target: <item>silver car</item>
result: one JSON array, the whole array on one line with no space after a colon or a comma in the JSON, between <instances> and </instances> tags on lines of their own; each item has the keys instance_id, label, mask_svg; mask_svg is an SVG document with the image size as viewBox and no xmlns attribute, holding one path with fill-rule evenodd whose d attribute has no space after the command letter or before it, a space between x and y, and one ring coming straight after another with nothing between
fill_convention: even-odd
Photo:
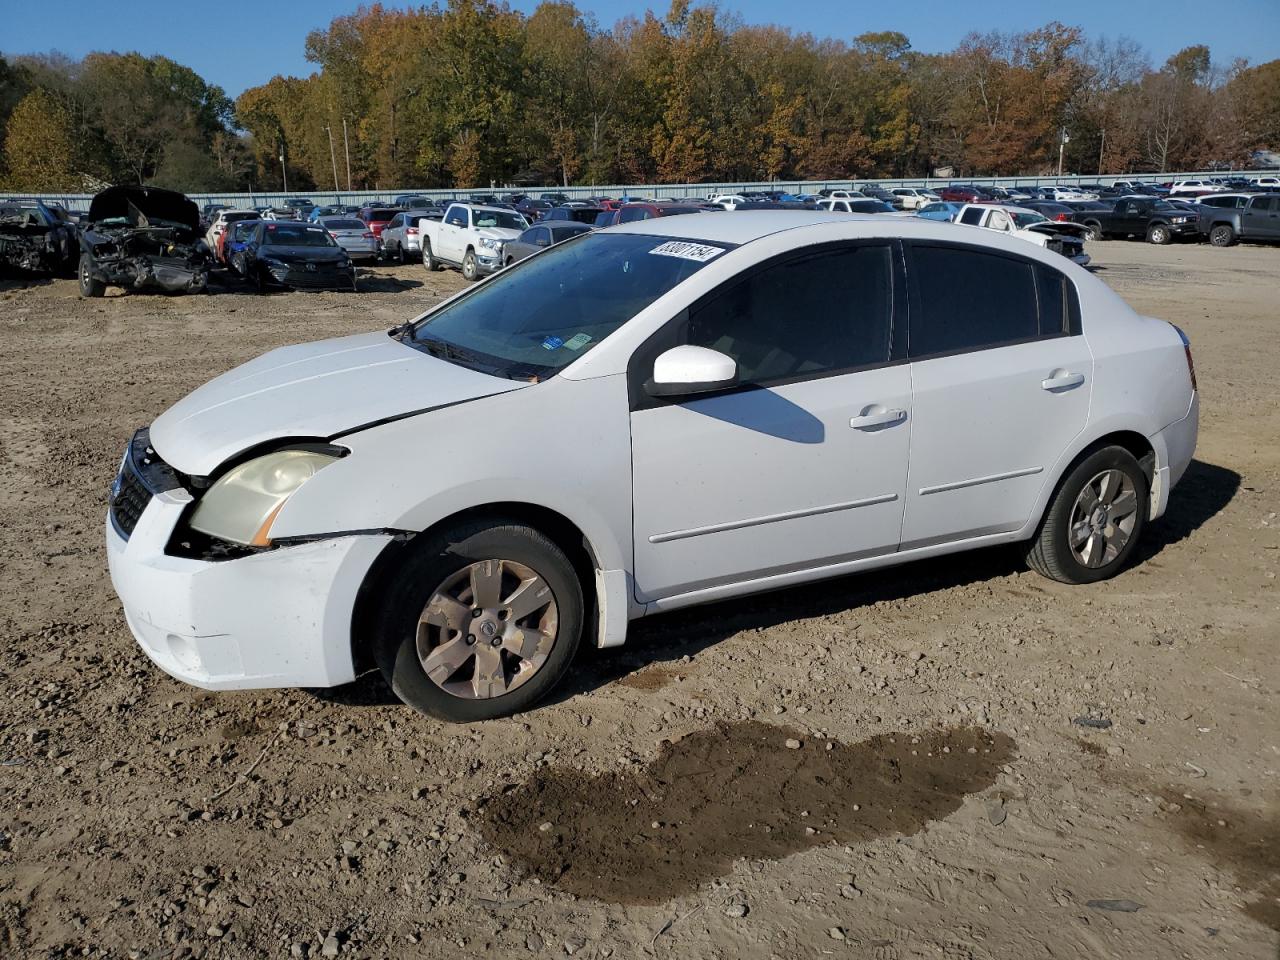
<instances>
[{"instance_id":1,"label":"silver car","mask_svg":"<svg viewBox=\"0 0 1280 960\"><path fill-rule=\"evenodd\" d=\"M379 252L378 240L367 224L354 217L343 217L335 216L320 218L319 222L347 253L352 260L367 259L375 259Z\"/></svg>"},{"instance_id":2,"label":"silver car","mask_svg":"<svg viewBox=\"0 0 1280 960\"><path fill-rule=\"evenodd\" d=\"M383 255L388 258L395 258L401 265L411 260L420 260L422 251L419 223L421 219L441 220L443 212L440 208L431 206L420 206L399 213L389 221L383 229L381 239Z\"/></svg>"}]
</instances>

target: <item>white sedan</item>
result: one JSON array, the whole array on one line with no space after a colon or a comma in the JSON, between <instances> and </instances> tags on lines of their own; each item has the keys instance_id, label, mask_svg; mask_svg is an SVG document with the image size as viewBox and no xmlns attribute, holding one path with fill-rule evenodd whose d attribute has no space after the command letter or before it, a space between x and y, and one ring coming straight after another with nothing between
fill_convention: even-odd
<instances>
[{"instance_id":1,"label":"white sedan","mask_svg":"<svg viewBox=\"0 0 1280 960\"><path fill-rule=\"evenodd\" d=\"M278 349L214 379L156 418L128 444L110 501L105 533L111 575L137 642L165 672L207 689L339 685L376 668L406 704L451 721L487 719L531 707L570 669L580 643L623 644L631 621L644 615L995 544L1020 544L1035 571L1081 585L1117 575L1131 559L1147 523L1162 514L1195 449L1199 406L1188 341L1174 325L1135 313L1106 284L1060 256L1008 235L909 218L770 211L654 218L584 235L547 249L391 330Z\"/></svg>"}]
</instances>

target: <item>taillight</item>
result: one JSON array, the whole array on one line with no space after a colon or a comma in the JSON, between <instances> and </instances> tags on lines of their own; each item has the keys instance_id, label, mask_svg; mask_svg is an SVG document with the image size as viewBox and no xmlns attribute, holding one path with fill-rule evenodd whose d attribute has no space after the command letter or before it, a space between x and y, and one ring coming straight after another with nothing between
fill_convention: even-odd
<instances>
[{"instance_id":1,"label":"taillight","mask_svg":"<svg viewBox=\"0 0 1280 960\"><path fill-rule=\"evenodd\" d=\"M376 239L375 235L372 231L367 231L362 234L362 238L367 239Z\"/></svg>"},{"instance_id":2,"label":"taillight","mask_svg":"<svg viewBox=\"0 0 1280 960\"><path fill-rule=\"evenodd\" d=\"M414 236L418 235L419 231L418 228L410 227L405 229L406 235Z\"/></svg>"},{"instance_id":3,"label":"taillight","mask_svg":"<svg viewBox=\"0 0 1280 960\"><path fill-rule=\"evenodd\" d=\"M1183 344L1186 361L1193 391L1197 391L1198 387L1194 364L1189 338L1181 328L1174 325L1175 328Z\"/></svg>"},{"instance_id":4,"label":"taillight","mask_svg":"<svg viewBox=\"0 0 1280 960\"><path fill-rule=\"evenodd\" d=\"M1059 213L1054 218L1056 221L1063 222L1069 221L1070 215L1065 213Z\"/></svg>"}]
</instances>

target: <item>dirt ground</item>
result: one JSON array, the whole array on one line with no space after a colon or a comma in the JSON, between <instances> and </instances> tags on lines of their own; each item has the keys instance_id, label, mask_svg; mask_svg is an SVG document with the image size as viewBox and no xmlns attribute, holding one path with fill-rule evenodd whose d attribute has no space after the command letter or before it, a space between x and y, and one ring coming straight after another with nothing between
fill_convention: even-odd
<instances>
[{"instance_id":1,"label":"dirt ground","mask_svg":"<svg viewBox=\"0 0 1280 960\"><path fill-rule=\"evenodd\" d=\"M108 582L102 540L106 491L130 432L203 381L274 346L392 325L460 286L457 274L382 267L364 278L364 294L80 297L69 279L0 289L0 957L416 957L945 958L1276 958L1280 949L1280 617L1275 576L1280 568L1280 248L1091 244L1100 275L1141 311L1178 322L1192 337L1203 401L1200 449L1165 518L1149 528L1138 564L1107 584L1069 588L1024 571L1014 550L992 550L656 618L637 625L627 648L585 655L561 696L523 717L473 726L445 726L396 705L375 677L340 690L208 694L167 678L135 648Z\"/></svg>"}]
</instances>

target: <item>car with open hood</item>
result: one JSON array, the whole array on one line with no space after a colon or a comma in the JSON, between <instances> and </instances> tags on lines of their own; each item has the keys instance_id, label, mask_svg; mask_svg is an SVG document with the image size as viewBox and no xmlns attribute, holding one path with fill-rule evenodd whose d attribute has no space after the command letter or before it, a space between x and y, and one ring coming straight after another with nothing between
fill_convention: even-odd
<instances>
[{"instance_id":1,"label":"car with open hood","mask_svg":"<svg viewBox=\"0 0 1280 960\"><path fill-rule=\"evenodd\" d=\"M131 289L152 289L175 293L194 293L206 290L212 255L200 228L200 211L196 204L182 193L156 187L125 185L107 188L94 196L79 236L81 250L78 273L82 296L101 297L109 285Z\"/></svg>"},{"instance_id":2,"label":"car with open hood","mask_svg":"<svg viewBox=\"0 0 1280 960\"><path fill-rule=\"evenodd\" d=\"M1089 230L1082 225L1070 222L1051 220L1042 214L1032 210L1016 206L987 203L965 204L955 218L954 223L1006 233L1064 256L1081 266L1087 265L1091 259L1084 249L1084 242Z\"/></svg>"},{"instance_id":3,"label":"car with open hood","mask_svg":"<svg viewBox=\"0 0 1280 960\"><path fill-rule=\"evenodd\" d=\"M1188 341L1173 324L1137 314L1104 283L1066 258L1007 234L909 218L782 210L655 218L584 234L524 259L392 329L277 349L215 378L155 418L128 441L105 519L106 557L128 623L145 653L171 675L206 688L333 687L376 669L406 704L451 721L476 721L527 709L557 685L583 643L618 646L640 616L996 544L1020 545L1033 569L1063 583L1090 584L1118 574L1134 556L1147 522L1163 514L1195 448L1199 405Z\"/></svg>"}]
</instances>

